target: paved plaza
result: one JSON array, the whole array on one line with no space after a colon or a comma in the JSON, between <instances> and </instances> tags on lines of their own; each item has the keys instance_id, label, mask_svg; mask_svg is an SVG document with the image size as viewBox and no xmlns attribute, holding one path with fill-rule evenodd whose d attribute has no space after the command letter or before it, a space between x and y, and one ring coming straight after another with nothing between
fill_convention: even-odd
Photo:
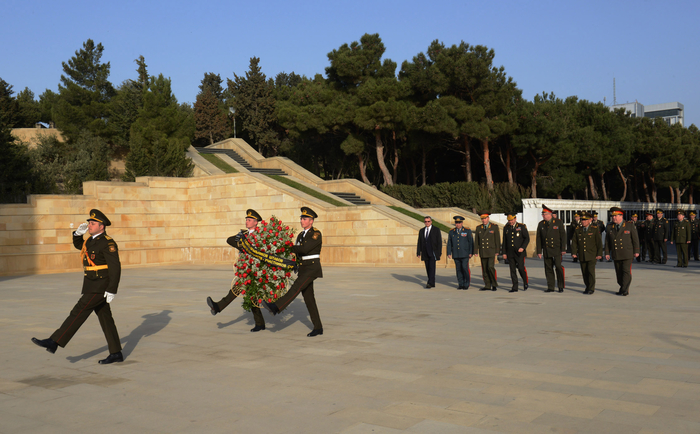
<instances>
[{"instance_id":1,"label":"paved plaza","mask_svg":"<svg viewBox=\"0 0 700 434\"><path fill-rule=\"evenodd\" d=\"M612 263L599 263L597 293L585 296L579 265L566 261L567 288L564 293L546 293L541 260L527 260L530 290L511 294L508 265L498 265L499 292L480 292L481 268L472 268L472 287L467 291L456 291L454 268L438 267L436 289L424 289L425 275L423 268L374 268L324 267L325 278L316 281L316 297L324 326L324 335L307 339L311 325L301 296L281 315L273 317L264 312L268 330L252 334L253 320L236 299L222 314L212 317L204 301L209 294L216 300L225 295L233 274L230 266L177 266L124 269L118 295L111 305L127 359L121 364L97 365L108 353L96 316L92 315L67 347L51 354L30 342L31 337L46 338L61 324L79 297L82 272L0 278L0 433L177 433L182 432L243 433L700 433L700 263L691 261L689 269L674 269L675 257L665 266L634 263L630 297L618 297Z\"/></svg>"}]
</instances>

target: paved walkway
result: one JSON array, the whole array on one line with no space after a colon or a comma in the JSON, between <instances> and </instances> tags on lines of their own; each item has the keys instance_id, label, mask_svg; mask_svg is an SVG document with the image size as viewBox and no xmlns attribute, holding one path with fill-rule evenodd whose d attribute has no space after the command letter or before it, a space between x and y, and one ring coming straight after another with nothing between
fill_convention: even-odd
<instances>
[{"instance_id":1,"label":"paved walkway","mask_svg":"<svg viewBox=\"0 0 700 434\"><path fill-rule=\"evenodd\" d=\"M108 353L96 317L91 317L67 347L52 355L30 342L31 336L46 338L58 327L77 300L82 277L79 273L0 278L0 433L65 433L88 432L151 433L203 432L302 433L544 433L700 433L700 263L692 261L688 269L635 264L630 297L618 297L612 263L598 264L598 292L585 296L578 265L567 262L567 291L546 295L541 260L528 260L531 290L510 295L507 265L497 265L501 288L498 292L479 292L481 269L474 269L471 290L454 290L454 269L438 269L437 288L426 290L422 268L324 268L326 278L317 281L316 294L326 334L316 338L305 337L311 327L301 296L281 315L271 317L265 312L268 330L251 334L252 315L241 310L238 300L219 316L211 317L204 298L223 296L233 275L229 266L179 266L124 270L120 291L112 306L124 347L125 363L103 366L96 363Z\"/></svg>"}]
</instances>

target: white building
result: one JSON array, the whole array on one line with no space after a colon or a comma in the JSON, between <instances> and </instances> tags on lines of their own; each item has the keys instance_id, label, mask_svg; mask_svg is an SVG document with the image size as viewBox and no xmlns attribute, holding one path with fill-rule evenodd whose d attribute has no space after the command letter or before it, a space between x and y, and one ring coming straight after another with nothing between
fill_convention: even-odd
<instances>
[{"instance_id":1,"label":"white building","mask_svg":"<svg viewBox=\"0 0 700 434\"><path fill-rule=\"evenodd\" d=\"M680 124L682 127L684 124L684 107L682 103L675 102L649 105L645 106L637 102L629 103L613 105L609 107L612 110L623 108L633 116L637 118L641 117L656 118L661 117L670 125Z\"/></svg>"}]
</instances>

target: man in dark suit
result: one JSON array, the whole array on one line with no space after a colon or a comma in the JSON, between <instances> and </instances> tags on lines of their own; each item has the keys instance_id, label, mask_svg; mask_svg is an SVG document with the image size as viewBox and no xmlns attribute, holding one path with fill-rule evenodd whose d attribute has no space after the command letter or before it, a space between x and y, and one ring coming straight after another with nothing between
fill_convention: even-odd
<instances>
[{"instance_id":1,"label":"man in dark suit","mask_svg":"<svg viewBox=\"0 0 700 434\"><path fill-rule=\"evenodd\" d=\"M575 230L572 241L572 256L579 259L582 275L586 288L583 294L593 294L595 291L596 280L595 269L597 261L602 258L603 250L603 245L597 228L591 226L592 215L587 212L583 212L581 225Z\"/></svg>"},{"instance_id":2,"label":"man in dark suit","mask_svg":"<svg viewBox=\"0 0 700 434\"><path fill-rule=\"evenodd\" d=\"M81 251L81 257L84 269L84 277L81 297L60 328L53 333L50 338L40 340L32 337L32 342L47 349L50 353L55 353L58 346L64 348L93 311L96 313L108 344L109 356L97 363L106 364L123 361L122 349L119 336L111 313L110 304L116 295L121 275L121 266L116 242L105 233L105 227L111 225L110 221L100 210L92 209L86 223L81 224L73 234L73 243L75 248ZM83 241L83 235L88 232L90 237Z\"/></svg>"},{"instance_id":3,"label":"man in dark suit","mask_svg":"<svg viewBox=\"0 0 700 434\"><path fill-rule=\"evenodd\" d=\"M211 297L207 297L207 303L210 309L212 315L216 315L226 308L239 294L236 288L232 287L220 301L216 302L215 303ZM252 244L254 241L256 230L258 223L263 220L259 213L252 209L246 210L245 224L249 234L245 235ZM253 314L255 325L250 331L253 332L257 332L265 329L265 322L260 308L253 306L251 308L251 313ZM229 238L228 243L235 246L233 239L235 236Z\"/></svg>"},{"instance_id":4,"label":"man in dark suit","mask_svg":"<svg viewBox=\"0 0 700 434\"><path fill-rule=\"evenodd\" d=\"M512 283L512 287L509 292L518 292L518 280L517 273L519 273L523 281L523 289L525 292L528 288L528 282L527 271L525 267L526 250L530 240L529 233L525 224L518 223L515 213L507 214L508 223L504 228L502 247L503 258L509 260L510 271Z\"/></svg>"},{"instance_id":5,"label":"man in dark suit","mask_svg":"<svg viewBox=\"0 0 700 434\"><path fill-rule=\"evenodd\" d=\"M537 230L536 243L536 251L540 259L544 257L544 266L548 289L544 292L554 292L555 274L559 292L562 293L565 286L565 272L562 263L562 257L565 253L566 247L566 232L563 221L557 218L553 217L553 210L544 205L542 213L543 220L539 222Z\"/></svg>"},{"instance_id":6,"label":"man in dark suit","mask_svg":"<svg viewBox=\"0 0 700 434\"><path fill-rule=\"evenodd\" d=\"M484 284L480 291L490 290L497 291L497 275L495 269L495 260L497 255L501 249L501 242L500 231L497 225L490 223L490 212L484 211L479 212L482 224L477 226L475 233L475 243L476 253L480 258L481 261Z\"/></svg>"},{"instance_id":7,"label":"man in dark suit","mask_svg":"<svg viewBox=\"0 0 700 434\"><path fill-rule=\"evenodd\" d=\"M464 217L460 216L454 216L455 228L449 231L446 252L448 258L453 259L455 263L458 285L458 289L467 290L470 285L470 278L469 261L474 252L474 245L472 231L468 228L463 228Z\"/></svg>"},{"instance_id":8,"label":"man in dark suit","mask_svg":"<svg viewBox=\"0 0 700 434\"><path fill-rule=\"evenodd\" d=\"M630 222L624 222L622 209L618 207L614 207L610 209L612 221L609 225L608 223L605 247L606 260L608 260L612 257L614 264L618 284L620 288L617 295L625 296L629 295L629 288L632 278L631 271L632 263L635 257L639 256L639 241L636 229Z\"/></svg>"},{"instance_id":9,"label":"man in dark suit","mask_svg":"<svg viewBox=\"0 0 700 434\"><path fill-rule=\"evenodd\" d=\"M307 207L301 207L300 223L303 230L298 234L294 250L298 265L298 276L294 283L287 293L274 302L269 303L263 300L263 306L274 315L284 310L301 292L308 310L314 329L306 336L311 337L323 334L323 329L314 294L314 280L323 277L320 259L320 253L322 246L322 233L312 225L318 216L313 210Z\"/></svg>"},{"instance_id":10,"label":"man in dark suit","mask_svg":"<svg viewBox=\"0 0 700 434\"><path fill-rule=\"evenodd\" d=\"M417 255L424 262L428 278L425 288L430 288L435 287L435 280L436 262L440 260L442 248L442 240L440 230L432 225L432 219L429 215L424 217L425 228L420 231L418 235L417 248Z\"/></svg>"}]
</instances>

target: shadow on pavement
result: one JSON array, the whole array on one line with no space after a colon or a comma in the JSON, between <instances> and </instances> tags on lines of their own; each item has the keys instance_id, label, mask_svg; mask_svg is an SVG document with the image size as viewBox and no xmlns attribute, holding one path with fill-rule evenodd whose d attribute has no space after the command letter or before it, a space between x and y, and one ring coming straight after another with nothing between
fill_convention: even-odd
<instances>
[{"instance_id":1,"label":"shadow on pavement","mask_svg":"<svg viewBox=\"0 0 700 434\"><path fill-rule=\"evenodd\" d=\"M127 336L119 339L123 346L122 353L125 359L130 355L143 337L149 336L155 334L165 328L171 320L170 314L172 311L168 310L164 310L159 313L152 313L141 316L145 320L138 326ZM108 350L107 345L78 356L66 357L72 363L93 357Z\"/></svg>"},{"instance_id":2,"label":"shadow on pavement","mask_svg":"<svg viewBox=\"0 0 700 434\"><path fill-rule=\"evenodd\" d=\"M273 316L263 308L262 310L266 327L266 331L275 332L283 330L296 322L300 322L305 325L311 330L313 330L313 325L309 318L307 309L302 297L300 296L301 299L295 299L284 311L277 315ZM245 322L247 327L253 328L255 324L252 313L245 311L240 311L240 315L236 318L228 322L218 322L217 326L220 330L241 322ZM323 320L323 313L321 310L321 320Z\"/></svg>"}]
</instances>

